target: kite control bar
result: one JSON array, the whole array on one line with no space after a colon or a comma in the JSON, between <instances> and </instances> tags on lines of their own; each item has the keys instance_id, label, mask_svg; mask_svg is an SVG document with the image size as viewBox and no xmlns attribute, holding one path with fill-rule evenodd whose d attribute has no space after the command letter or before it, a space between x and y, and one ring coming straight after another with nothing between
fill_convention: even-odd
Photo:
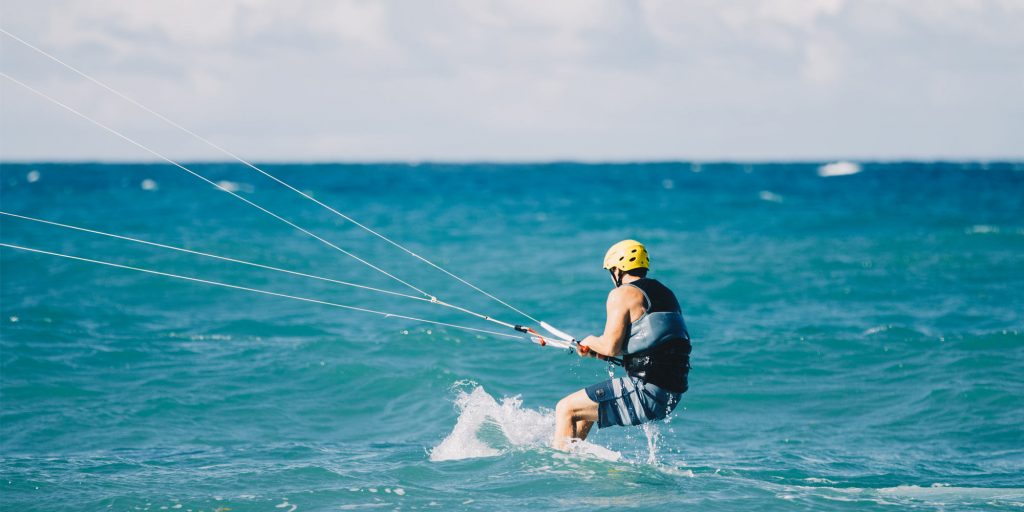
<instances>
[{"instance_id":1,"label":"kite control bar","mask_svg":"<svg viewBox=\"0 0 1024 512\"><path fill-rule=\"evenodd\" d=\"M534 335L534 341L542 345L550 345L568 349L571 353L577 348L581 354L586 355L591 352L590 347L583 345L574 337L565 332L558 329L545 322L540 322L541 327L559 339L546 339L538 334L531 328L519 326L515 326L516 330ZM622 365L622 359L603 355L595 352L595 357L613 364Z\"/></svg>"}]
</instances>

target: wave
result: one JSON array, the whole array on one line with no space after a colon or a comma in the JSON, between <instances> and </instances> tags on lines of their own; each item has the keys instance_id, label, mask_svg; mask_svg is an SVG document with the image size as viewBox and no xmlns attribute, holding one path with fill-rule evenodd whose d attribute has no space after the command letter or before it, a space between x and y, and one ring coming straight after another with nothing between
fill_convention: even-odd
<instances>
[{"instance_id":1,"label":"wave","mask_svg":"<svg viewBox=\"0 0 1024 512\"><path fill-rule=\"evenodd\" d=\"M829 177L849 175L860 173L862 169L860 165L856 163L847 161L840 161L824 165L818 168L818 175L822 177Z\"/></svg>"},{"instance_id":2,"label":"wave","mask_svg":"<svg viewBox=\"0 0 1024 512\"><path fill-rule=\"evenodd\" d=\"M243 193L252 193L256 190L252 184L231 181L227 180L221 180L216 183L217 187L223 190L234 193L242 192Z\"/></svg>"},{"instance_id":3,"label":"wave","mask_svg":"<svg viewBox=\"0 0 1024 512\"><path fill-rule=\"evenodd\" d=\"M882 488L839 487L831 486L779 486L773 492L782 499L822 504L821 500L857 503L871 503L881 505L905 507L931 506L946 507L1019 507L1024 506L1024 489L1018 488L963 487L940 483L936 483L929 486L905 485ZM773 486L769 485L765 488L770 490Z\"/></svg>"}]
</instances>

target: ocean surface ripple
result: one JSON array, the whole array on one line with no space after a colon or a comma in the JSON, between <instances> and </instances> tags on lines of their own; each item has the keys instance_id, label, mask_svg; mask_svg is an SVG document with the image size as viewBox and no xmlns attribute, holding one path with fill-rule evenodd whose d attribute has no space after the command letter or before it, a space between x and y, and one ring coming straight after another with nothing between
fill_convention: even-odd
<instances>
[{"instance_id":1,"label":"ocean surface ripple","mask_svg":"<svg viewBox=\"0 0 1024 512\"><path fill-rule=\"evenodd\" d=\"M7 249L0 251L0 505L3 510L230 511L383 509L420 510L594 509L599 510L1020 510L1024 501L1024 164L968 163L868 163L825 173L819 164L436 164L268 165L266 169L540 319L580 336L600 330L609 281L599 262L605 249L620 238L640 238L652 251L653 275L677 291L695 342L690 390L671 419L648 429L602 429L570 455L546 449L558 398L608 376L605 365L525 342ZM410 290L167 164L0 164L1 210L403 292ZM6 217L0 217L0 239L6 243L490 330L494 325L433 305ZM228 164L195 164L194 169L448 302L516 322L526 319L246 168Z\"/></svg>"}]
</instances>

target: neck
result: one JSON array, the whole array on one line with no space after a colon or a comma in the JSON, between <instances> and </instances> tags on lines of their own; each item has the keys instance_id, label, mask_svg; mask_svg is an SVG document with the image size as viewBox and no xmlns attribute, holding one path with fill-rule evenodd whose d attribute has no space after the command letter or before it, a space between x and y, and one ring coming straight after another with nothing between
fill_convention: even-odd
<instances>
[{"instance_id":1,"label":"neck","mask_svg":"<svg viewBox=\"0 0 1024 512\"><path fill-rule=\"evenodd\" d=\"M641 279L641 278L633 275L627 274L623 274L620 280L621 284L625 284Z\"/></svg>"}]
</instances>

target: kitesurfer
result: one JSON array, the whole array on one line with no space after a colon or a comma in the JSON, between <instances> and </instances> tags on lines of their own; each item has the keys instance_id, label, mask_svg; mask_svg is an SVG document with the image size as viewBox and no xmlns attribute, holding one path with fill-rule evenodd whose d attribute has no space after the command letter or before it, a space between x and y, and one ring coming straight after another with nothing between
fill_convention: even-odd
<instances>
[{"instance_id":1,"label":"kitesurfer","mask_svg":"<svg viewBox=\"0 0 1024 512\"><path fill-rule=\"evenodd\" d=\"M610 247L604 259L604 268L609 271L615 287L608 295L606 324L603 334L584 338L577 349L580 356L621 357L627 376L613 378L587 387L565 397L556 406L556 425L552 444L555 449L566 450L571 441L585 439L594 423L600 428L616 425L635 425L665 418L679 402L680 395L688 389L689 359L691 344L678 301L672 291L656 280L648 278L649 256L644 245L634 240L623 240Z\"/></svg>"}]
</instances>

